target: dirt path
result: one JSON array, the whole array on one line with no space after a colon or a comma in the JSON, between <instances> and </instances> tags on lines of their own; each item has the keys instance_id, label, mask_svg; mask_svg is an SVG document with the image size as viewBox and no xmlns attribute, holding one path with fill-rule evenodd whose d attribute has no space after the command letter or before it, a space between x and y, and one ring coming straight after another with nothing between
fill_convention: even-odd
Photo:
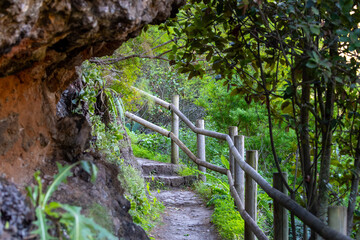
<instances>
[{"instance_id":1,"label":"dirt path","mask_svg":"<svg viewBox=\"0 0 360 240\"><path fill-rule=\"evenodd\" d=\"M190 191L181 189L175 189L171 190L164 190L159 193L155 192L152 194L159 200L164 203L166 208L162 216L163 220L163 224L154 228L150 236L155 238L157 240L219 240L221 239L216 232L212 223L210 223L212 211L206 207L202 200L194 193Z\"/></svg>"}]
</instances>

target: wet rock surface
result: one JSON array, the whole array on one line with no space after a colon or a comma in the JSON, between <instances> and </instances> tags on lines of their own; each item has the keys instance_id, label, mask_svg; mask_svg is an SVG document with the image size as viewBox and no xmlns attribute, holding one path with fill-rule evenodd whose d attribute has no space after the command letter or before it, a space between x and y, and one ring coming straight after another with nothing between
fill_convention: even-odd
<instances>
[{"instance_id":1,"label":"wet rock surface","mask_svg":"<svg viewBox=\"0 0 360 240\"><path fill-rule=\"evenodd\" d=\"M159 192L153 192L153 194L159 201L163 202L166 208L162 216L163 220L163 225L158 226L153 229L151 235L157 240L166 240L170 239L175 240L219 240L221 239L216 232L212 223L210 222L211 218L212 210L206 207L202 200L192 191L181 189L173 189L171 190L166 190Z\"/></svg>"}]
</instances>

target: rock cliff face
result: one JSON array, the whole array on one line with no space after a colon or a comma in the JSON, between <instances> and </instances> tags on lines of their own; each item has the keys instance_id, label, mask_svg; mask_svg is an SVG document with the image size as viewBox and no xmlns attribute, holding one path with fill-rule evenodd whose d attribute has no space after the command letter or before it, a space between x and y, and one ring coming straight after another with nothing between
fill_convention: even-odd
<instances>
[{"instance_id":1,"label":"rock cliff face","mask_svg":"<svg viewBox=\"0 0 360 240\"><path fill-rule=\"evenodd\" d=\"M97 0L93 1L77 0L5 0L0 2L0 174L4 177L20 186L27 185L33 176L34 171L42 167L47 161L51 161L52 154L58 138L57 130L56 105L62 92L77 77L76 68L85 60L91 57L110 54L126 40L137 35L145 24L156 24L163 21L172 14L176 13L178 7L183 4L183 0Z\"/></svg>"},{"instance_id":2,"label":"rock cliff face","mask_svg":"<svg viewBox=\"0 0 360 240\"><path fill-rule=\"evenodd\" d=\"M52 0L1 0L0 5L0 178L3 183L14 182L20 190L31 183L35 171L40 170L46 184L56 172L55 161L74 161L88 144L90 127L80 115L73 118L58 118L56 106L62 93L77 77L76 67L85 60L95 56L109 55L126 40L137 35L145 24L158 24L171 15L176 13L179 6L184 4L184 0ZM117 178L118 172L116 166L106 163L97 153L86 154L81 157L95 162L100 170L96 184L91 184L80 170L76 170L73 177L53 196L54 200L82 206L85 211L94 203L105 207L112 221L114 233L123 239L148 239L144 231L133 223L128 211L130 205L123 195L123 191ZM0 218L0 226L9 220ZM19 233L11 232L12 236L19 236ZM0 184L0 196L3 190ZM4 235L0 231L0 240Z\"/></svg>"}]
</instances>

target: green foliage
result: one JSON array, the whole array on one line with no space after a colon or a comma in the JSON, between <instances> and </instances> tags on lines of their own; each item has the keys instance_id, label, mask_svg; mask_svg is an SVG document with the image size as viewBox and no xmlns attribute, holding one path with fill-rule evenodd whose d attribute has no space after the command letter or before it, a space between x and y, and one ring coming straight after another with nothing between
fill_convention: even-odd
<instances>
[{"instance_id":1,"label":"green foliage","mask_svg":"<svg viewBox=\"0 0 360 240\"><path fill-rule=\"evenodd\" d=\"M71 174L70 170L77 165L82 165L85 171L87 171L92 175L97 172L96 166L85 161L81 161L68 166L62 166L57 163L58 167L58 174L55 175L53 181L44 193L39 171L36 172L34 177L38 185L31 187L27 187L28 195L35 208L36 219L34 225L38 228L32 232L40 237L41 240L55 239L55 236L50 235L50 229L59 230L56 226L59 224L63 227L62 231L57 231L58 237L68 237L73 240L92 239L117 239L109 231L95 223L92 219L87 218L80 213L81 209L80 207L72 206L56 202L48 202L51 196L60 184L66 181L66 178ZM94 175L91 179L95 179Z\"/></svg>"},{"instance_id":2,"label":"green foliage","mask_svg":"<svg viewBox=\"0 0 360 240\"><path fill-rule=\"evenodd\" d=\"M96 142L95 142L93 147L104 153L108 156L112 155L115 152L119 152L121 147L119 143L123 138L124 131L121 125L120 125L116 123L112 122L106 128L106 126L101 120L99 116L94 116L92 119L92 135L96 136Z\"/></svg>"},{"instance_id":3,"label":"green foliage","mask_svg":"<svg viewBox=\"0 0 360 240\"><path fill-rule=\"evenodd\" d=\"M214 206L214 212L212 216L212 221L223 239L243 239L244 227L244 221L234 205L234 201L229 192L229 187L227 182L211 175L207 174L207 183L199 182L195 183L195 189L207 202L207 206ZM257 221L261 229L267 236L271 236L273 233L272 223L273 219L272 206L273 200L265 193L259 189L258 194L258 206Z\"/></svg>"},{"instance_id":4,"label":"green foliage","mask_svg":"<svg viewBox=\"0 0 360 240\"><path fill-rule=\"evenodd\" d=\"M359 171L359 167L355 167L360 160L359 149L359 116L354 117L359 108L359 94L358 71L360 64L358 52L360 45L359 31L360 9L357 1L259 1L207 0L202 1L192 0L179 15L164 26L173 36L183 40L185 47L174 49L172 53L173 62L181 73L188 73L190 78L204 75L205 71L211 69L217 79L221 79L231 92L227 97L240 97L238 103L242 100L256 106L264 106L262 117L247 124L254 132L244 131L253 138L254 134L264 139L272 138L276 146L270 144L272 152L268 151L269 143L260 139L250 140L253 146L257 145L263 153L261 159L266 163L271 162L283 169L297 164L293 155L299 148L299 172L303 181L297 190L297 194L303 196L307 206L317 206L315 212L324 217L329 202L359 193L350 192L350 185L357 186L351 177ZM215 111L219 113L217 122L227 122L236 115L235 119L245 123L254 116L248 109L244 115L239 107L227 107L220 103L215 103ZM345 160L350 157L356 160L342 165L337 163L336 159L339 152ZM290 134L289 139L276 130L275 124ZM273 166L265 166L265 172L272 172ZM270 130L268 136L260 129L266 127ZM334 141L338 144L340 150L334 148ZM294 175L295 186L300 183ZM261 120L266 114L267 123ZM209 102L204 100L205 107ZM316 203L316 199L323 200Z\"/></svg>"},{"instance_id":5,"label":"green foliage","mask_svg":"<svg viewBox=\"0 0 360 240\"><path fill-rule=\"evenodd\" d=\"M240 215L238 211L235 210L234 205L234 200L229 196L225 198L220 198L213 201L214 208L214 212L212 216L212 221L216 226L220 234L223 239L242 239L243 234L244 230L244 222Z\"/></svg>"},{"instance_id":6,"label":"green foliage","mask_svg":"<svg viewBox=\"0 0 360 240\"><path fill-rule=\"evenodd\" d=\"M214 211L212 217L212 221L215 225L219 233L223 239L235 240L239 239L243 239L244 229L244 221L236 209L235 210L234 201L230 195L228 189L224 188L224 183L214 182L210 180L206 183L200 182L195 183L195 189L208 203L208 205L214 206Z\"/></svg>"},{"instance_id":7,"label":"green foliage","mask_svg":"<svg viewBox=\"0 0 360 240\"><path fill-rule=\"evenodd\" d=\"M136 79L136 71L132 71L130 67L123 66L121 81L120 76L116 74L108 68L85 62L82 69L82 75L85 86L81 91L77 100L77 109L74 111L80 111L84 105L89 106L89 112L93 130L92 134L96 139L92 146L106 155L106 159L111 162L120 167L120 172L119 176L122 186L125 190L127 199L131 202L131 210L128 212L133 216L134 222L139 224L146 230L150 230L159 216L163 206L156 199L152 197L140 174L130 166L126 165L121 159L121 149L125 147L126 141L122 141L124 132L123 124L125 123L124 115L125 107L128 109L134 109L130 103L135 100L130 84ZM136 156L147 157L153 153L143 147L138 148L134 144L134 151ZM99 215L100 207L93 207L89 214ZM103 214L103 223L110 220ZM153 154L159 159L166 159L158 154Z\"/></svg>"},{"instance_id":8,"label":"green foliage","mask_svg":"<svg viewBox=\"0 0 360 240\"><path fill-rule=\"evenodd\" d=\"M170 144L170 140L157 133L153 134L137 134L127 129L127 132L130 137L134 156L136 157L148 159L161 162L170 162L169 148Z\"/></svg>"},{"instance_id":9,"label":"green foliage","mask_svg":"<svg viewBox=\"0 0 360 240\"><path fill-rule=\"evenodd\" d=\"M80 207L72 206L66 204L62 204L54 202L50 204L50 208L55 209L61 208L67 212L59 215L53 213L53 217L60 217L59 221L67 230L71 239L77 240L96 239L118 239L114 236L107 230L96 223L91 219L85 217L80 213L81 209Z\"/></svg>"},{"instance_id":10,"label":"green foliage","mask_svg":"<svg viewBox=\"0 0 360 240\"><path fill-rule=\"evenodd\" d=\"M264 108L258 103L249 104L251 100L237 94L229 94L237 88L233 87L226 88L222 85L226 84L226 80L218 80L209 76L207 76L200 80L199 78L189 80L185 83L186 97L190 99L200 106L203 107L207 114L207 120L211 121L214 125L213 127L221 131L226 131L229 126L237 126L243 135L253 135L257 129L261 128L266 120L266 113ZM234 81L240 84L241 80L235 78ZM192 93L194 88L198 91L194 94Z\"/></svg>"},{"instance_id":11,"label":"green foliage","mask_svg":"<svg viewBox=\"0 0 360 240\"><path fill-rule=\"evenodd\" d=\"M228 160L222 155L221 156L221 160L222 164L227 168L225 169L230 169L230 165Z\"/></svg>"},{"instance_id":12,"label":"green foliage","mask_svg":"<svg viewBox=\"0 0 360 240\"><path fill-rule=\"evenodd\" d=\"M127 198L131 204L131 208L129 212L132 216L135 223L139 224L146 231L150 231L152 227L156 224L164 207L161 202L157 201L156 197L152 197L150 190L149 183L145 184L144 180L141 176L141 174L139 171L128 165L122 165L119 178L126 192L125 193Z\"/></svg>"},{"instance_id":13,"label":"green foliage","mask_svg":"<svg viewBox=\"0 0 360 240\"><path fill-rule=\"evenodd\" d=\"M97 137L93 147L109 155L111 155L114 151L118 152L120 150L119 141L123 139L124 130L121 124L125 121L125 107L121 97L124 93L122 89L119 85L121 81L102 69L103 68L85 61L82 67L82 79L84 86L78 94L77 98L73 100L74 110L75 113L82 113L87 106L87 110L86 114L89 114L92 127L92 135Z\"/></svg>"},{"instance_id":14,"label":"green foliage","mask_svg":"<svg viewBox=\"0 0 360 240\"><path fill-rule=\"evenodd\" d=\"M259 189L258 188L257 201L257 207L258 211L257 216L257 221L261 229L265 234L267 237L273 236L273 201L263 190Z\"/></svg>"},{"instance_id":15,"label":"green foliage","mask_svg":"<svg viewBox=\"0 0 360 240\"><path fill-rule=\"evenodd\" d=\"M121 81L115 76L113 76L103 68L94 64L85 61L82 66L82 80L85 86L78 94L78 98L73 101L73 104L77 104L78 108L73 111L80 111L83 104L88 104L89 109L88 109L91 116L98 114L98 111L101 111L101 107L100 104L105 104L108 109L105 109L112 114L114 118L119 118L124 119L124 106L123 101L121 97L124 93L124 89L119 86L123 84L123 81ZM131 89L129 86L125 89Z\"/></svg>"},{"instance_id":16,"label":"green foliage","mask_svg":"<svg viewBox=\"0 0 360 240\"><path fill-rule=\"evenodd\" d=\"M190 167L183 165L182 164L180 169L177 173L181 176L190 176L198 174L199 171L197 171L194 169Z\"/></svg>"}]
</instances>

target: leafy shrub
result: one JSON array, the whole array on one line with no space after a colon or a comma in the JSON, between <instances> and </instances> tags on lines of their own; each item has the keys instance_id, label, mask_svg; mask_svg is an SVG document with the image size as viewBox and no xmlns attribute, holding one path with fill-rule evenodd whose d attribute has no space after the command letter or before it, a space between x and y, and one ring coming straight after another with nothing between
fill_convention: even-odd
<instances>
[{"instance_id":1,"label":"leafy shrub","mask_svg":"<svg viewBox=\"0 0 360 240\"><path fill-rule=\"evenodd\" d=\"M140 225L146 232L150 231L160 217L160 214L164 208L163 204L151 195L148 182L146 185L139 171L128 165L122 165L119 178L125 191L126 198L130 201L131 205L130 214L133 218L134 222Z\"/></svg>"},{"instance_id":2,"label":"leafy shrub","mask_svg":"<svg viewBox=\"0 0 360 240\"><path fill-rule=\"evenodd\" d=\"M198 171L193 168L189 167L185 165L181 165L181 167L179 171L177 173L181 176L188 176L195 175L200 171Z\"/></svg>"},{"instance_id":3,"label":"leafy shrub","mask_svg":"<svg viewBox=\"0 0 360 240\"><path fill-rule=\"evenodd\" d=\"M213 198L212 203L214 206L214 212L212 216L212 220L216 227L219 233L223 239L244 239L242 238L244 231L244 221L237 210L235 210L234 204L234 200L228 195L214 195Z\"/></svg>"},{"instance_id":4,"label":"leafy shrub","mask_svg":"<svg viewBox=\"0 0 360 240\"><path fill-rule=\"evenodd\" d=\"M168 155L163 155L159 153L152 151L141 146L134 144L132 144L133 153L135 157L143 158L161 162L170 162L170 156Z\"/></svg>"},{"instance_id":5,"label":"leafy shrub","mask_svg":"<svg viewBox=\"0 0 360 240\"><path fill-rule=\"evenodd\" d=\"M199 182L195 183L195 190L208 202L207 206L214 206L214 211L212 217L212 221L216 227L219 233L223 239L233 240L242 239L244 231L244 221L236 209L235 210L234 201L230 195L226 183L220 183L220 181L215 181L207 174L209 180L207 183Z\"/></svg>"},{"instance_id":6,"label":"leafy shrub","mask_svg":"<svg viewBox=\"0 0 360 240\"><path fill-rule=\"evenodd\" d=\"M136 133L126 128L128 134L130 137L132 147L134 156L136 157L148 159L161 162L170 162L170 157L169 152L171 151L167 150L161 149L161 145L170 146L170 140L163 136L159 134L152 134Z\"/></svg>"}]
</instances>

